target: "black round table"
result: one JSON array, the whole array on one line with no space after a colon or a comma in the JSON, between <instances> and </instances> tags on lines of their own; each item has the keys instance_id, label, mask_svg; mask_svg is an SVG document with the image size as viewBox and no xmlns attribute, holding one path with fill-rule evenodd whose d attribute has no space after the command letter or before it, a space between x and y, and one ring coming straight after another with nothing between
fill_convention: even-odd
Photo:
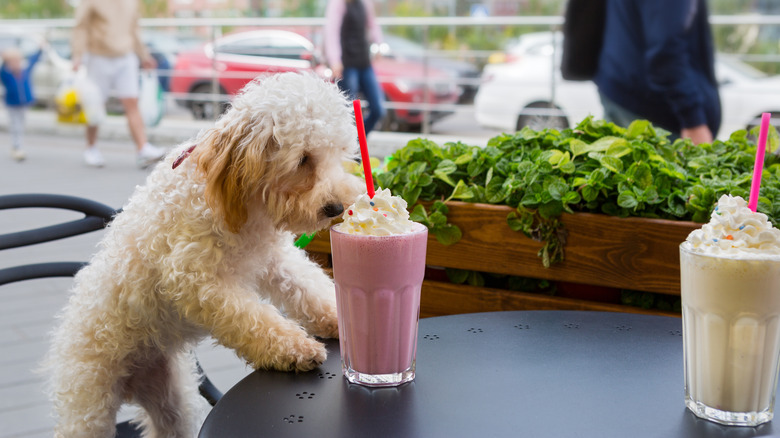
<instances>
[{"instance_id":1,"label":"black round table","mask_svg":"<svg viewBox=\"0 0 780 438\"><path fill-rule=\"evenodd\" d=\"M755 428L727 427L699 419L685 408L681 320L677 318L632 314L576 311L519 311L458 315L421 319L419 328L416 381L394 388L370 388L348 383L341 373L338 340L327 340L329 359L315 371L299 374L268 371L255 371L229 390L210 413L201 430L199 437L335 437L476 437L660 437L669 438L774 436L773 422Z\"/></svg>"}]
</instances>

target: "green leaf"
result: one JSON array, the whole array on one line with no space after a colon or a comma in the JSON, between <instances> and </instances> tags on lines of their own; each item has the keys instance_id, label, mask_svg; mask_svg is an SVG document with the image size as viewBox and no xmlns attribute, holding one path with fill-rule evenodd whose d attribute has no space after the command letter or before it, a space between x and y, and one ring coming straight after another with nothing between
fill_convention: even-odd
<instances>
[{"instance_id":1,"label":"green leaf","mask_svg":"<svg viewBox=\"0 0 780 438\"><path fill-rule=\"evenodd\" d=\"M470 271L452 268L445 268L445 272L448 278L452 283L456 284L460 284L465 283L469 275Z\"/></svg>"},{"instance_id":2,"label":"green leaf","mask_svg":"<svg viewBox=\"0 0 780 438\"><path fill-rule=\"evenodd\" d=\"M507 223L510 228L514 231L521 231L525 229L528 225L526 218L522 218L515 212L510 212L507 217Z\"/></svg>"},{"instance_id":3,"label":"green leaf","mask_svg":"<svg viewBox=\"0 0 780 438\"><path fill-rule=\"evenodd\" d=\"M627 141L623 139L617 139L612 142L605 152L607 156L618 158L622 157L631 153L633 150L629 145Z\"/></svg>"},{"instance_id":4,"label":"green leaf","mask_svg":"<svg viewBox=\"0 0 780 438\"><path fill-rule=\"evenodd\" d=\"M432 231L438 242L443 245L448 246L457 243L462 237L462 233L460 229L456 226L451 224L446 225L441 227L437 227Z\"/></svg>"},{"instance_id":5,"label":"green leaf","mask_svg":"<svg viewBox=\"0 0 780 438\"><path fill-rule=\"evenodd\" d=\"M769 126L767 139L766 150L771 153L777 150L780 143L780 138L778 134L777 130L774 125L770 124Z\"/></svg>"},{"instance_id":6,"label":"green leaf","mask_svg":"<svg viewBox=\"0 0 780 438\"><path fill-rule=\"evenodd\" d=\"M421 175L420 176L417 182L418 186L423 187L429 186L429 185L433 183L433 177L430 175L426 173Z\"/></svg>"},{"instance_id":7,"label":"green leaf","mask_svg":"<svg viewBox=\"0 0 780 438\"><path fill-rule=\"evenodd\" d=\"M618 197L617 202L619 206L624 208L633 209L637 207L639 203L634 193L630 191L623 191Z\"/></svg>"},{"instance_id":8,"label":"green leaf","mask_svg":"<svg viewBox=\"0 0 780 438\"><path fill-rule=\"evenodd\" d=\"M457 166L452 160L446 159L440 162L436 167L436 171L440 172L446 175L448 175L456 171L457 171Z\"/></svg>"},{"instance_id":9,"label":"green leaf","mask_svg":"<svg viewBox=\"0 0 780 438\"><path fill-rule=\"evenodd\" d=\"M631 138L639 138L640 136L651 137L655 137L655 133L652 126L649 121L645 120L634 120L628 127L626 130L626 137Z\"/></svg>"},{"instance_id":10,"label":"green leaf","mask_svg":"<svg viewBox=\"0 0 780 438\"><path fill-rule=\"evenodd\" d=\"M432 204L431 209L432 212L438 212L443 214L446 215L449 213L449 208L446 204L445 202L438 200Z\"/></svg>"},{"instance_id":11,"label":"green leaf","mask_svg":"<svg viewBox=\"0 0 780 438\"><path fill-rule=\"evenodd\" d=\"M473 153L469 152L470 153L465 153L457 157L455 161L454 161L457 166L458 166L469 163L472 159L473 155Z\"/></svg>"},{"instance_id":12,"label":"green leaf","mask_svg":"<svg viewBox=\"0 0 780 438\"><path fill-rule=\"evenodd\" d=\"M606 136L600 138L594 142L590 144L588 148L590 152L603 152L608 150L613 144L618 143L624 143L625 139L620 138L612 136Z\"/></svg>"},{"instance_id":13,"label":"green leaf","mask_svg":"<svg viewBox=\"0 0 780 438\"><path fill-rule=\"evenodd\" d=\"M428 220L428 216L425 207L421 204L417 204L414 208L410 214L410 219L413 221L425 224L427 224Z\"/></svg>"},{"instance_id":14,"label":"green leaf","mask_svg":"<svg viewBox=\"0 0 780 438\"><path fill-rule=\"evenodd\" d=\"M407 203L407 205L414 205L417 201L422 190L421 187L406 185L403 189L401 195Z\"/></svg>"},{"instance_id":15,"label":"green leaf","mask_svg":"<svg viewBox=\"0 0 780 438\"><path fill-rule=\"evenodd\" d=\"M574 191L568 191L562 198L563 203L566 204L575 204L579 203L582 199L581 195L578 192Z\"/></svg>"},{"instance_id":16,"label":"green leaf","mask_svg":"<svg viewBox=\"0 0 780 438\"><path fill-rule=\"evenodd\" d=\"M465 184L463 180L459 180L449 199L457 199L464 200L472 198L474 195L470 188Z\"/></svg>"},{"instance_id":17,"label":"green leaf","mask_svg":"<svg viewBox=\"0 0 780 438\"><path fill-rule=\"evenodd\" d=\"M572 154L575 157L586 153L590 151L589 149L589 145L581 140L577 139L573 139L569 144Z\"/></svg>"},{"instance_id":18,"label":"green leaf","mask_svg":"<svg viewBox=\"0 0 780 438\"><path fill-rule=\"evenodd\" d=\"M433 227L444 226L447 224L447 219L446 215L445 215L440 212L432 212L429 216L429 222Z\"/></svg>"},{"instance_id":19,"label":"green leaf","mask_svg":"<svg viewBox=\"0 0 780 438\"><path fill-rule=\"evenodd\" d=\"M555 200L546 203L540 206L538 210L541 216L546 219L551 219L559 217L563 211L563 204L559 201Z\"/></svg>"},{"instance_id":20,"label":"green leaf","mask_svg":"<svg viewBox=\"0 0 780 438\"><path fill-rule=\"evenodd\" d=\"M557 200L561 200L565 194L570 190L569 186L565 182L559 181L555 181L548 186L547 189L553 199Z\"/></svg>"},{"instance_id":21,"label":"green leaf","mask_svg":"<svg viewBox=\"0 0 780 438\"><path fill-rule=\"evenodd\" d=\"M586 202L590 202L595 200L598 196L599 192L599 190L593 186L587 185L582 188L581 193L582 197Z\"/></svg>"},{"instance_id":22,"label":"green leaf","mask_svg":"<svg viewBox=\"0 0 780 438\"><path fill-rule=\"evenodd\" d=\"M407 172L407 174L409 177L409 181L412 181L412 178L416 179L425 172L427 166L427 162L416 161L409 165Z\"/></svg>"},{"instance_id":23,"label":"green leaf","mask_svg":"<svg viewBox=\"0 0 780 438\"><path fill-rule=\"evenodd\" d=\"M556 166L565 156L564 152L556 149L551 149L553 150L548 150L544 152L540 158L549 162L552 166Z\"/></svg>"},{"instance_id":24,"label":"green leaf","mask_svg":"<svg viewBox=\"0 0 780 438\"><path fill-rule=\"evenodd\" d=\"M455 188L456 184L451 178L450 178L448 174L441 171L437 169L438 170L434 171L434 176L439 179L443 181L447 184Z\"/></svg>"},{"instance_id":25,"label":"green leaf","mask_svg":"<svg viewBox=\"0 0 780 438\"><path fill-rule=\"evenodd\" d=\"M485 281L484 278L479 272L475 271L469 271L469 275L467 279L467 283L472 286L474 286L481 287L485 285Z\"/></svg>"},{"instance_id":26,"label":"green leaf","mask_svg":"<svg viewBox=\"0 0 780 438\"><path fill-rule=\"evenodd\" d=\"M606 168L615 173L620 173L623 169L623 165L622 161L618 158L610 156L602 156L599 160L602 166L606 167Z\"/></svg>"},{"instance_id":27,"label":"green leaf","mask_svg":"<svg viewBox=\"0 0 780 438\"><path fill-rule=\"evenodd\" d=\"M488 202L495 204L499 203L505 199L508 195L509 191L505 186L505 179L499 176L496 176L491 179L486 188L486 194Z\"/></svg>"},{"instance_id":28,"label":"green leaf","mask_svg":"<svg viewBox=\"0 0 780 438\"><path fill-rule=\"evenodd\" d=\"M576 166L574 162L570 161L560 166L559 165L559 169L562 173L567 174L573 174L576 170Z\"/></svg>"},{"instance_id":29,"label":"green leaf","mask_svg":"<svg viewBox=\"0 0 780 438\"><path fill-rule=\"evenodd\" d=\"M645 189L653 184L653 178L651 169L649 165L645 163L633 163L626 172L627 178L639 187Z\"/></svg>"}]
</instances>

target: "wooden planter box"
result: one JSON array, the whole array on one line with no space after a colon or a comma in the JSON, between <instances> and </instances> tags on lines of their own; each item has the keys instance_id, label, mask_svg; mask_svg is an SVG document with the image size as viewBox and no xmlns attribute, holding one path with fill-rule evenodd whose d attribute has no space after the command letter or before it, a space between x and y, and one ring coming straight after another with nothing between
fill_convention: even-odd
<instances>
[{"instance_id":1,"label":"wooden planter box","mask_svg":"<svg viewBox=\"0 0 780 438\"><path fill-rule=\"evenodd\" d=\"M542 244L510 229L505 218L514 209L504 206L455 202L449 202L448 220L462 229L463 237L459 242L450 246L441 245L431 234L428 244L427 265L544 279L599 286L654 292L680 296L679 258L678 247L691 231L702 225L690 222L637 218L620 218L597 214L579 213L561 217L568 232L564 261L545 269L537 254ZM499 310L554 309L600 310L663 314L677 314L613 304L607 304L585 300L460 285L426 280L423 287L421 313L425 316ZM306 249L322 261L331 252L328 231L321 231Z\"/></svg>"}]
</instances>

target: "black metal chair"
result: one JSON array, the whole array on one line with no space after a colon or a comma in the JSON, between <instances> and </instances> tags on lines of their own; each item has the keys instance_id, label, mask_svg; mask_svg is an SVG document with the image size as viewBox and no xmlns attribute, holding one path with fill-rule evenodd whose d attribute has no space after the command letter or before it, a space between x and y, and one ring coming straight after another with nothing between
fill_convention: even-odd
<instances>
[{"instance_id":1,"label":"black metal chair","mask_svg":"<svg viewBox=\"0 0 780 438\"><path fill-rule=\"evenodd\" d=\"M84 217L76 220L15 232L0 234L0 250L4 250L39 244L69 237L85 234L103 229L110 223L114 216L121 211L88 199L67 195L45 194L16 194L14 195L0 195L0 210L27 208L44 208L68 210L83 213ZM0 269L0 285L26 280L54 277L69 277L74 275L87 263L78 261L64 261L21 265ZM200 386L200 394L213 406L223 395L208 378L198 363L198 368L204 378ZM128 421L117 424L117 437L140 437L140 432Z\"/></svg>"}]
</instances>

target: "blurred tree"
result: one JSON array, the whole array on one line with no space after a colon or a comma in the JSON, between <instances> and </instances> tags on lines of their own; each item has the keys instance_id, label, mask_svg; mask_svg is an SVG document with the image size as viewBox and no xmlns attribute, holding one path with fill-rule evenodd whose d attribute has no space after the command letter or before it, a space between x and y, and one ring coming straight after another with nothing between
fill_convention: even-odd
<instances>
[{"instance_id":1,"label":"blurred tree","mask_svg":"<svg viewBox=\"0 0 780 438\"><path fill-rule=\"evenodd\" d=\"M324 3L318 0L299 0L296 7L289 8L284 12L283 16L288 17L320 17L324 16Z\"/></svg>"},{"instance_id":2,"label":"blurred tree","mask_svg":"<svg viewBox=\"0 0 780 438\"><path fill-rule=\"evenodd\" d=\"M7 19L33 19L56 18L63 18L71 16L73 8L69 5L67 0L26 0L24 1L0 1L0 18Z\"/></svg>"},{"instance_id":3,"label":"blurred tree","mask_svg":"<svg viewBox=\"0 0 780 438\"><path fill-rule=\"evenodd\" d=\"M168 0L142 0L140 5L141 13L141 17L154 18L160 18L168 16Z\"/></svg>"}]
</instances>

